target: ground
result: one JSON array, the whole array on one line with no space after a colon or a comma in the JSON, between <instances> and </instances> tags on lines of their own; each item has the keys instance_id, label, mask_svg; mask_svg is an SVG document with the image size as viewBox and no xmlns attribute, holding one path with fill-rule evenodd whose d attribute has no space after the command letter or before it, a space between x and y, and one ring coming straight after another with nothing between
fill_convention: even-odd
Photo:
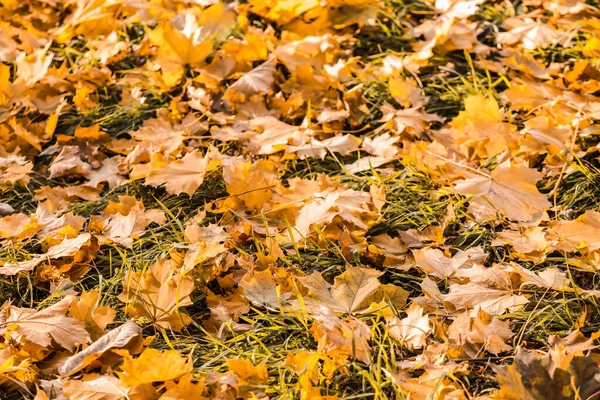
<instances>
[{"instance_id":1,"label":"ground","mask_svg":"<svg viewBox=\"0 0 600 400\"><path fill-rule=\"evenodd\" d=\"M598 356L593 354L600 327L600 311L597 270L600 228L599 115L600 37L597 3L590 1L402 1L350 0L318 2L249 0L238 3L203 1L28 2L24 5L1 0L0 61L0 224L1 376L3 398L119 399L124 398L255 398L498 399L593 398L600 388ZM118 346L108 334L124 334L124 326L133 329ZM72 337L55 331L59 324L73 325ZM94 348L91 358L73 361L85 349ZM60 372L66 361L78 366Z\"/></svg>"}]
</instances>

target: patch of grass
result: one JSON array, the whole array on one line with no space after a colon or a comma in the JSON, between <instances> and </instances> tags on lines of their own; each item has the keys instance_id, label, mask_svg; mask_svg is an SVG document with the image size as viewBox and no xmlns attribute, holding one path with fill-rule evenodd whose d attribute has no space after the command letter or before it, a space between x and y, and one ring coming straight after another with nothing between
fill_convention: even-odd
<instances>
[{"instance_id":1,"label":"patch of grass","mask_svg":"<svg viewBox=\"0 0 600 400\"><path fill-rule=\"evenodd\" d=\"M386 177L383 182L386 194L386 203L382 211L385 220L370 228L369 235L375 235L395 231L393 230L421 229L438 224L442 215L449 203L447 199L441 198L436 199L432 194L439 188L432 180L423 173L409 169L405 169L390 177Z\"/></svg>"}]
</instances>

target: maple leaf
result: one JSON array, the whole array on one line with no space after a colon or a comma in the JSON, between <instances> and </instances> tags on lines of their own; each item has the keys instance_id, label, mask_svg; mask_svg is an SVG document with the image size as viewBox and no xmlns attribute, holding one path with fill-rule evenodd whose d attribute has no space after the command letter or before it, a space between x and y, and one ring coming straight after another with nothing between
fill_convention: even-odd
<instances>
[{"instance_id":1,"label":"maple leaf","mask_svg":"<svg viewBox=\"0 0 600 400\"><path fill-rule=\"evenodd\" d=\"M30 181L29 174L33 167L33 163L20 156L13 155L9 155L6 157L0 157L0 186L26 185Z\"/></svg>"},{"instance_id":2,"label":"maple leaf","mask_svg":"<svg viewBox=\"0 0 600 400\"><path fill-rule=\"evenodd\" d=\"M319 2L315 0L304 1L302 0L277 0L273 1L257 0L251 0L249 3L253 12L279 24L285 24L291 21L298 16L318 6Z\"/></svg>"},{"instance_id":3,"label":"maple leaf","mask_svg":"<svg viewBox=\"0 0 600 400\"><path fill-rule=\"evenodd\" d=\"M148 348L142 352L138 358L132 359L125 359L120 367L121 371L117 373L123 385L128 386L140 385L150 383L167 381L176 379L192 371L193 365L176 350L165 350L161 351L156 349Z\"/></svg>"},{"instance_id":4,"label":"maple leaf","mask_svg":"<svg viewBox=\"0 0 600 400\"><path fill-rule=\"evenodd\" d=\"M468 253L460 251L453 257L446 257L441 250L430 248L411 250L418 267L430 276L436 277L442 279L446 279L454 275L455 272L464 265L468 263L470 258Z\"/></svg>"},{"instance_id":5,"label":"maple leaf","mask_svg":"<svg viewBox=\"0 0 600 400\"><path fill-rule=\"evenodd\" d=\"M412 304L407 311L407 317L401 320L395 317L387 321L390 336L406 345L411 350L422 348L424 346L426 338L431 331L428 315L423 315L423 308L416 304Z\"/></svg>"},{"instance_id":6,"label":"maple leaf","mask_svg":"<svg viewBox=\"0 0 600 400\"><path fill-rule=\"evenodd\" d=\"M116 312L117 311L109 306L100 306L100 295L97 289L85 292L82 292L79 298L74 299L69 310L70 314L75 318L86 323L86 328L93 340L98 339L105 331L107 325L113 322Z\"/></svg>"},{"instance_id":7,"label":"maple leaf","mask_svg":"<svg viewBox=\"0 0 600 400\"><path fill-rule=\"evenodd\" d=\"M371 337L370 328L363 322L351 317L345 320L339 319L332 310L326 307L320 307L317 312L312 314L315 321L309 331L318 342L318 350L333 359L353 357L367 364L371 364L371 348L368 342Z\"/></svg>"},{"instance_id":8,"label":"maple leaf","mask_svg":"<svg viewBox=\"0 0 600 400\"><path fill-rule=\"evenodd\" d=\"M364 306L364 302L380 285L378 279L383 273L373 269L358 267L353 267L347 264L346 271L334 279L334 286L324 280L320 273L316 271L312 274L308 276L297 278L301 283L311 291L310 298L314 300L316 304L326 306L337 312L351 313L358 310Z\"/></svg>"},{"instance_id":9,"label":"maple leaf","mask_svg":"<svg viewBox=\"0 0 600 400\"><path fill-rule=\"evenodd\" d=\"M10 66L4 64L0 64L0 107L8 104L11 97L11 87L12 85L10 79Z\"/></svg>"},{"instance_id":10,"label":"maple leaf","mask_svg":"<svg viewBox=\"0 0 600 400\"><path fill-rule=\"evenodd\" d=\"M505 230L499 233L497 238L492 241L492 245L496 246L503 245L511 245L513 249L518 253L521 259L527 259L537 261L541 260L547 251L550 251L549 247L549 243L546 239L546 229L541 227L536 227L527 229L522 232Z\"/></svg>"},{"instance_id":11,"label":"maple leaf","mask_svg":"<svg viewBox=\"0 0 600 400\"><path fill-rule=\"evenodd\" d=\"M189 132L181 127L174 125L169 121L163 118L147 119L140 128L130 133L136 144L132 152L129 148L125 161L129 165L149 161L153 153L160 153L166 155L179 155L185 139L189 136Z\"/></svg>"},{"instance_id":12,"label":"maple leaf","mask_svg":"<svg viewBox=\"0 0 600 400\"><path fill-rule=\"evenodd\" d=\"M141 337L142 329L134 321L129 321L101 337L85 349L74 355L66 359L58 369L61 376L69 376L81 370L89 365L96 360L106 352L111 349L115 349L136 346L141 347Z\"/></svg>"},{"instance_id":13,"label":"maple leaf","mask_svg":"<svg viewBox=\"0 0 600 400\"><path fill-rule=\"evenodd\" d=\"M467 313L460 313L454 320L448 329L448 337L450 342L458 347L461 355L475 358L480 356L483 351L488 351L493 354L497 355L501 352L512 349L505 342L515 335L510 328L510 323L507 321L501 321L480 310L477 316L473 318Z\"/></svg>"},{"instance_id":14,"label":"maple leaf","mask_svg":"<svg viewBox=\"0 0 600 400\"><path fill-rule=\"evenodd\" d=\"M78 344L82 344L88 342L90 338L85 328L85 324L73 318L65 317L73 298L69 295L57 303L49 307L39 311L26 308L21 308L9 305L5 305L2 310L2 317L0 321L0 333L5 334L9 332L41 346L48 347L52 346L52 340L62 347L72 352Z\"/></svg>"},{"instance_id":15,"label":"maple leaf","mask_svg":"<svg viewBox=\"0 0 600 400\"><path fill-rule=\"evenodd\" d=\"M419 137L425 130L431 122L443 122L443 119L439 116L435 114L429 114L421 111L416 107L399 110L395 110L391 105L384 105L381 110L383 114L380 122L386 122L386 126L393 130L399 134L406 131L412 135Z\"/></svg>"},{"instance_id":16,"label":"maple leaf","mask_svg":"<svg viewBox=\"0 0 600 400\"><path fill-rule=\"evenodd\" d=\"M541 213L551 205L546 196L540 193L535 184L541 179L542 174L535 170L524 166L513 165L508 161L495 168L490 174L472 175L468 178L455 183L455 189L458 194L476 196L469 200L470 206L469 210L477 215L491 216L495 214L496 210L500 211L512 220L521 221L530 221L534 218L534 214Z\"/></svg>"},{"instance_id":17,"label":"maple leaf","mask_svg":"<svg viewBox=\"0 0 600 400\"><path fill-rule=\"evenodd\" d=\"M340 135L321 141L312 138L308 143L297 146L288 146L286 152L291 153L295 153L302 159L309 157L317 157L323 160L328 152L337 152L346 155L359 149L360 139L359 139L352 135Z\"/></svg>"},{"instance_id":18,"label":"maple leaf","mask_svg":"<svg viewBox=\"0 0 600 400\"><path fill-rule=\"evenodd\" d=\"M123 386L119 379L111 375L88 374L81 380L69 380L64 383L62 388L65 396L71 400L123 400L129 398L127 388Z\"/></svg>"},{"instance_id":19,"label":"maple leaf","mask_svg":"<svg viewBox=\"0 0 600 400\"><path fill-rule=\"evenodd\" d=\"M514 271L520 275L522 281L521 285L531 284L539 287L550 288L556 290L566 290L570 284L567 274L561 271L557 268L548 268L539 272L534 272L516 263L511 263L508 268L512 271Z\"/></svg>"},{"instance_id":20,"label":"maple leaf","mask_svg":"<svg viewBox=\"0 0 600 400\"><path fill-rule=\"evenodd\" d=\"M515 362L508 366L495 367L500 385L500 390L494 398L504 400L535 400L550 399L563 400L572 399L578 396L582 398L591 399L600 391L600 369L597 362L593 357L591 353L586 356L567 356L564 351L555 355L530 352L520 348L515 356Z\"/></svg>"},{"instance_id":21,"label":"maple leaf","mask_svg":"<svg viewBox=\"0 0 600 400\"><path fill-rule=\"evenodd\" d=\"M476 157L483 158L499 154L508 148L516 146L518 137L515 126L511 124L503 122L504 118L504 112L500 108L496 100L492 97L485 98L483 95L479 94L467 97L464 101L465 105L465 110L460 112L458 116L453 119L450 124L455 130L451 132L457 146L465 146L472 149Z\"/></svg>"},{"instance_id":22,"label":"maple leaf","mask_svg":"<svg viewBox=\"0 0 600 400\"><path fill-rule=\"evenodd\" d=\"M0 218L0 238L4 239L21 240L28 237L32 237L41 228L37 222L35 217L27 215L23 213L16 214L10 215Z\"/></svg>"},{"instance_id":23,"label":"maple leaf","mask_svg":"<svg viewBox=\"0 0 600 400\"><path fill-rule=\"evenodd\" d=\"M29 385L37 379L37 374L31 358L16 354L12 351L11 347L7 347L0 352L0 383L5 387L18 387L24 390L29 390L27 385Z\"/></svg>"},{"instance_id":24,"label":"maple leaf","mask_svg":"<svg viewBox=\"0 0 600 400\"><path fill-rule=\"evenodd\" d=\"M554 29L548 24L528 18L513 17L505 19L502 25L508 31L497 33L497 37L498 43L506 45L513 45L517 43L521 43L523 48L531 50L539 47L544 48L553 43L557 43L560 36L559 32Z\"/></svg>"},{"instance_id":25,"label":"maple leaf","mask_svg":"<svg viewBox=\"0 0 600 400\"><path fill-rule=\"evenodd\" d=\"M114 158L109 158L103 161L102 165L99 169L90 171L87 177L89 179L85 186L97 187L101 182L106 182L111 190L125 183L127 180L119 175L118 165L119 163L116 157Z\"/></svg>"},{"instance_id":26,"label":"maple leaf","mask_svg":"<svg viewBox=\"0 0 600 400\"><path fill-rule=\"evenodd\" d=\"M268 373L265 360L256 366L250 360L244 359L230 359L225 362L230 373L235 374L238 378L238 384L240 387L249 386L255 386L266 385L268 378Z\"/></svg>"},{"instance_id":27,"label":"maple leaf","mask_svg":"<svg viewBox=\"0 0 600 400\"><path fill-rule=\"evenodd\" d=\"M574 251L580 249L586 249L589 251L595 251L600 249L600 213L592 210L586 210L584 214L572 221L567 221L561 220L553 222L549 231L559 240L559 248L569 251Z\"/></svg>"},{"instance_id":28,"label":"maple leaf","mask_svg":"<svg viewBox=\"0 0 600 400\"><path fill-rule=\"evenodd\" d=\"M150 318L157 327L164 329L171 329L178 332L190 322L189 317L179 312L180 307L192 304L189 296L194 289L194 283L190 277L183 275L175 270L171 262L167 260L160 260L148 269L145 274L139 271L129 271L123 281L124 285L123 292L118 298L127 304L125 309L128 314L136 318L146 316Z\"/></svg>"},{"instance_id":29,"label":"maple leaf","mask_svg":"<svg viewBox=\"0 0 600 400\"><path fill-rule=\"evenodd\" d=\"M276 283L270 270L265 270L263 271L257 271L250 275L249 274L249 279L242 280L239 284L244 290L245 297L257 306L264 306L278 308L280 302L285 302L290 297L290 293L279 294Z\"/></svg>"},{"instance_id":30,"label":"maple leaf","mask_svg":"<svg viewBox=\"0 0 600 400\"><path fill-rule=\"evenodd\" d=\"M61 151L51 164L49 169L50 173L50 178L53 178L65 176L81 176L88 177L92 169L91 165L81 159L79 146L64 146Z\"/></svg>"},{"instance_id":31,"label":"maple leaf","mask_svg":"<svg viewBox=\"0 0 600 400\"><path fill-rule=\"evenodd\" d=\"M145 183L155 187L164 185L168 193L176 195L186 193L190 198L200 186L204 180L204 175L216 166L211 161L208 155L202 156L200 152L196 151L187 154L179 160L172 161L165 166L151 170L150 174L145 178Z\"/></svg>"},{"instance_id":32,"label":"maple leaf","mask_svg":"<svg viewBox=\"0 0 600 400\"><path fill-rule=\"evenodd\" d=\"M498 289L477 283L471 282L465 284L451 283L449 293L443 296L444 303L449 305L453 309L464 309L483 310L489 314L498 315L503 313L508 310L517 309L528 302L527 298L521 295L514 294L512 290L508 289Z\"/></svg>"},{"instance_id":33,"label":"maple leaf","mask_svg":"<svg viewBox=\"0 0 600 400\"><path fill-rule=\"evenodd\" d=\"M0 274L7 275L15 275L22 271L31 271L39 264L46 260L55 259L74 256L89 242L92 237L89 233L83 233L72 239L65 239L61 242L55 245L50 247L46 253L41 255L35 255L31 260L12 263L5 263L0 270Z\"/></svg>"},{"instance_id":34,"label":"maple leaf","mask_svg":"<svg viewBox=\"0 0 600 400\"><path fill-rule=\"evenodd\" d=\"M323 224L330 223L338 213L340 212L332 209L339 197L339 193L329 193L326 197L321 199L317 198L310 202L306 203L298 213L296 217L296 223L294 227L294 231L299 233L303 237L307 236L312 226L316 224L320 225Z\"/></svg>"},{"instance_id":35,"label":"maple leaf","mask_svg":"<svg viewBox=\"0 0 600 400\"><path fill-rule=\"evenodd\" d=\"M159 24L156 28L148 31L148 35L152 44L158 46L160 50L159 57L163 78L165 84L171 86L176 84L183 76L185 70L185 66L198 67L204 65L205 59L213 52L213 45L212 41L203 36L198 28L194 26L195 21L191 18L186 18L185 25L182 30L176 28L171 21L165 21Z\"/></svg>"},{"instance_id":36,"label":"maple leaf","mask_svg":"<svg viewBox=\"0 0 600 400\"><path fill-rule=\"evenodd\" d=\"M274 58L271 58L245 74L228 88L224 94L224 98L234 101L243 100L255 94L267 94L271 88L274 82L274 75L276 71L276 63Z\"/></svg>"},{"instance_id":37,"label":"maple leaf","mask_svg":"<svg viewBox=\"0 0 600 400\"><path fill-rule=\"evenodd\" d=\"M146 227L151 223L161 224L165 223L166 219L164 212L156 209L146 210L142 202L131 196L119 196L119 204L110 200L101 217L95 217L92 221L92 226L96 228L104 234L109 239L126 247L131 247L134 240L146 232Z\"/></svg>"},{"instance_id":38,"label":"maple leaf","mask_svg":"<svg viewBox=\"0 0 600 400\"><path fill-rule=\"evenodd\" d=\"M230 195L243 203L247 210L252 210L259 209L269 202L273 195L274 190L279 187L279 175L276 164L267 160L258 160L254 163L246 162L242 160L230 160L223 164L223 178L226 184L227 191Z\"/></svg>"},{"instance_id":39,"label":"maple leaf","mask_svg":"<svg viewBox=\"0 0 600 400\"><path fill-rule=\"evenodd\" d=\"M165 382L166 391L160 397L161 400L176 400L185 399L208 400L209 397L204 396L206 389L205 380L201 379L197 382L193 382L193 374L187 374L180 378L176 384L173 381Z\"/></svg>"},{"instance_id":40,"label":"maple leaf","mask_svg":"<svg viewBox=\"0 0 600 400\"><path fill-rule=\"evenodd\" d=\"M406 108L413 106L414 107L421 107L426 103L426 99L423 94L422 90L418 88L416 80L412 79L405 79L401 77L391 77L388 82L389 91L393 98L401 105Z\"/></svg>"},{"instance_id":41,"label":"maple leaf","mask_svg":"<svg viewBox=\"0 0 600 400\"><path fill-rule=\"evenodd\" d=\"M275 118L270 116L266 116L253 119L250 123L251 128L259 132L253 135L249 141L249 147L260 155L266 155L275 153L286 148L289 142L302 143L304 134L301 127L290 125Z\"/></svg>"}]
</instances>

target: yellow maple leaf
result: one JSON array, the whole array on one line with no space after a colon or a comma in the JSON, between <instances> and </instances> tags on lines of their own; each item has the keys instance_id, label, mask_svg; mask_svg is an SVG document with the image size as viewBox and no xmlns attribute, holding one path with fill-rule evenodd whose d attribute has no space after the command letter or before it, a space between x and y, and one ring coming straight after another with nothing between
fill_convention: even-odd
<instances>
[{"instance_id":1,"label":"yellow maple leaf","mask_svg":"<svg viewBox=\"0 0 600 400\"><path fill-rule=\"evenodd\" d=\"M126 359L121 366L121 371L117 372L122 383L126 386L131 386L157 382L162 382L176 379L192 371L193 365L176 350L167 350L161 351L156 349L148 348L142 352L138 358L134 359Z\"/></svg>"},{"instance_id":2,"label":"yellow maple leaf","mask_svg":"<svg viewBox=\"0 0 600 400\"><path fill-rule=\"evenodd\" d=\"M82 292L79 298L74 300L71 304L70 309L70 314L77 319L86 323L88 331L93 340L99 338L104 332L107 325L113 322L116 312L117 311L109 306L100 306L100 295L98 290L94 289L87 292Z\"/></svg>"},{"instance_id":3,"label":"yellow maple leaf","mask_svg":"<svg viewBox=\"0 0 600 400\"><path fill-rule=\"evenodd\" d=\"M194 284L191 278L183 275L174 269L171 262L167 260L160 260L144 273L140 271L129 271L123 281L124 286L123 293L118 297L122 301L128 303L125 309L127 314L136 318L149 317L156 326L163 329L171 329L178 332L191 321L187 315L178 312L180 307L193 304L189 296L194 289Z\"/></svg>"},{"instance_id":4,"label":"yellow maple leaf","mask_svg":"<svg viewBox=\"0 0 600 400\"><path fill-rule=\"evenodd\" d=\"M10 66L0 63L0 106L3 106L9 103L11 93L10 70Z\"/></svg>"}]
</instances>

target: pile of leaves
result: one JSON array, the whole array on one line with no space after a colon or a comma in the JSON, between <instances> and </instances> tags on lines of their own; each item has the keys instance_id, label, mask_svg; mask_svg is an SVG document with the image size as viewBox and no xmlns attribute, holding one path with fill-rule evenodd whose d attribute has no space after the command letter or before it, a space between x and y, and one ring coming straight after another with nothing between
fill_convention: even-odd
<instances>
[{"instance_id":1,"label":"pile of leaves","mask_svg":"<svg viewBox=\"0 0 600 400\"><path fill-rule=\"evenodd\" d=\"M600 285L600 8L595 0L239 0L0 0L0 397L85 400L152 399L386 399L600 399Z\"/></svg>"}]
</instances>

